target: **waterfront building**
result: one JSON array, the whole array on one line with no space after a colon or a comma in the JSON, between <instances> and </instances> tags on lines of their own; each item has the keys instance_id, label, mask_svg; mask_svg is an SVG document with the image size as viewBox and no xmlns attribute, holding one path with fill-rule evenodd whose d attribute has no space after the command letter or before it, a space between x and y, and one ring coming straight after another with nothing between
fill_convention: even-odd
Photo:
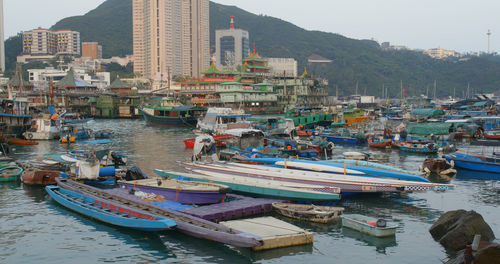
<instances>
[{"instance_id":1,"label":"waterfront building","mask_svg":"<svg viewBox=\"0 0 500 264\"><path fill-rule=\"evenodd\" d=\"M244 72L250 75L259 76L269 76L271 68L267 65L267 60L260 57L254 48L250 55L244 59L243 60L242 72Z\"/></svg>"},{"instance_id":2,"label":"waterfront building","mask_svg":"<svg viewBox=\"0 0 500 264\"><path fill-rule=\"evenodd\" d=\"M250 55L249 39L249 35L248 31L241 29L236 29L234 25L234 16L230 16L230 29L218 29L215 33L216 51L215 58L217 67L227 70L235 70L237 66L242 64L242 60Z\"/></svg>"},{"instance_id":3,"label":"waterfront building","mask_svg":"<svg viewBox=\"0 0 500 264\"><path fill-rule=\"evenodd\" d=\"M266 61L267 59L267 64L271 69L270 68L270 73L274 75L278 75L282 76L284 75L290 77L297 77L298 75L298 64L296 60L292 58L265 58Z\"/></svg>"},{"instance_id":4,"label":"waterfront building","mask_svg":"<svg viewBox=\"0 0 500 264\"><path fill-rule=\"evenodd\" d=\"M73 69L70 69L64 77L60 80L54 83L54 87L58 90L65 90L66 94L67 93L79 94L77 93L85 94L95 94L97 91L97 87L94 85L88 83L83 80L75 75Z\"/></svg>"},{"instance_id":5,"label":"waterfront building","mask_svg":"<svg viewBox=\"0 0 500 264\"><path fill-rule=\"evenodd\" d=\"M442 48L438 47L433 49L424 50L423 53L428 55L433 58L437 59L441 59L449 57L460 57L461 55L455 51L453 50L446 50Z\"/></svg>"},{"instance_id":6,"label":"waterfront building","mask_svg":"<svg viewBox=\"0 0 500 264\"><path fill-rule=\"evenodd\" d=\"M82 42L81 46L82 56L83 57L88 57L92 59L93 60L102 59L102 46L97 43L99 42Z\"/></svg>"},{"instance_id":7,"label":"waterfront building","mask_svg":"<svg viewBox=\"0 0 500 264\"><path fill-rule=\"evenodd\" d=\"M242 80L238 81L223 83L218 86L216 91L220 96L221 105L235 109L242 109L246 112L244 113L261 115L264 114L279 114L281 111L277 104L278 96L273 90L273 85L269 83L253 83L245 82L243 78Z\"/></svg>"},{"instance_id":8,"label":"waterfront building","mask_svg":"<svg viewBox=\"0 0 500 264\"><path fill-rule=\"evenodd\" d=\"M175 76L177 75L199 77L202 70L208 68L210 63L209 38L209 0L193 0L189 1L177 0L133 0L133 37L134 71L145 78L162 79L170 75Z\"/></svg>"},{"instance_id":9,"label":"waterfront building","mask_svg":"<svg viewBox=\"0 0 500 264\"><path fill-rule=\"evenodd\" d=\"M62 70L56 69L52 67L48 67L44 69L28 69L28 79L32 86L36 87L40 89L47 89L49 85L49 81L51 80L55 83L63 79L68 74L69 70ZM110 72L98 72L94 75L89 75L86 70L82 69L72 68L71 72L72 71L76 79L80 80L90 85L97 87L98 89L102 89L110 85Z\"/></svg>"}]
</instances>

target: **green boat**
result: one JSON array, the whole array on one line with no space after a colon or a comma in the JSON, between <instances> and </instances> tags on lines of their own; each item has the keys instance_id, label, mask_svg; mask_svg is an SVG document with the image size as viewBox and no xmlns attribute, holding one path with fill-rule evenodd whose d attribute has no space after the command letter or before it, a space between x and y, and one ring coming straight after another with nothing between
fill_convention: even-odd
<instances>
[{"instance_id":1,"label":"green boat","mask_svg":"<svg viewBox=\"0 0 500 264\"><path fill-rule=\"evenodd\" d=\"M331 125L333 118L331 113L327 113L323 112L319 109L312 108L308 107L296 107L291 111L286 113L286 119L293 119L295 127L301 126L307 129L312 128L316 126L322 126L327 127Z\"/></svg>"},{"instance_id":2,"label":"green boat","mask_svg":"<svg viewBox=\"0 0 500 264\"><path fill-rule=\"evenodd\" d=\"M20 175L22 174L23 170L23 168L13 165L15 166L8 166L0 167L0 182L14 182L20 180Z\"/></svg>"},{"instance_id":3,"label":"green boat","mask_svg":"<svg viewBox=\"0 0 500 264\"><path fill-rule=\"evenodd\" d=\"M302 201L334 201L340 199L340 194L327 192L316 191L312 188L308 187L300 188L285 187L271 184L258 184L257 179L253 179L253 183L246 184L235 180L226 180L200 175L188 173L174 172L155 169L154 173L164 178L171 178L175 179L179 178L186 179L193 181L204 182L209 182L226 185L230 187L232 191L238 193L255 197L262 197L280 199ZM318 189L326 187L316 186Z\"/></svg>"},{"instance_id":4,"label":"green boat","mask_svg":"<svg viewBox=\"0 0 500 264\"><path fill-rule=\"evenodd\" d=\"M205 113L207 109L194 106L188 106L182 105L175 99L167 98L163 98L159 103L155 103L151 105L147 106L141 106L139 109L141 114L142 113L147 124L153 126L182 127L195 127L197 123L198 118Z\"/></svg>"}]
</instances>

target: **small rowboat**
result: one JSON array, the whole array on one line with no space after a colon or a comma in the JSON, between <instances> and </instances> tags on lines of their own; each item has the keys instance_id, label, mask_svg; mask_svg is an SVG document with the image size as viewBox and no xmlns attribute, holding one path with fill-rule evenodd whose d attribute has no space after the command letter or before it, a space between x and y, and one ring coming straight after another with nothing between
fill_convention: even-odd
<instances>
[{"instance_id":1,"label":"small rowboat","mask_svg":"<svg viewBox=\"0 0 500 264\"><path fill-rule=\"evenodd\" d=\"M116 205L108 200L102 200L89 196L64 189L57 186L46 186L46 190L53 199L60 204L72 210L87 216L112 225L146 231L157 231L166 230L176 226L175 222L167 218L162 218L138 211Z\"/></svg>"},{"instance_id":2,"label":"small rowboat","mask_svg":"<svg viewBox=\"0 0 500 264\"><path fill-rule=\"evenodd\" d=\"M129 181L119 181L118 184L121 188L128 189L132 189L148 193L153 193L158 195L162 195L165 199L185 204L212 204L221 202L225 197L226 194L232 190L227 186L218 184L188 181L178 180L152 179L141 179L143 180Z\"/></svg>"},{"instance_id":3,"label":"small rowboat","mask_svg":"<svg viewBox=\"0 0 500 264\"><path fill-rule=\"evenodd\" d=\"M38 142L34 141L32 141L16 138L8 138L8 141L7 141L9 145L16 145L20 146L27 145L38 145Z\"/></svg>"},{"instance_id":4,"label":"small rowboat","mask_svg":"<svg viewBox=\"0 0 500 264\"><path fill-rule=\"evenodd\" d=\"M30 169L25 170L21 176L21 180L24 184L31 185L41 185L43 186L56 184L55 178L60 176L60 171L41 169L32 168Z\"/></svg>"},{"instance_id":5,"label":"small rowboat","mask_svg":"<svg viewBox=\"0 0 500 264\"><path fill-rule=\"evenodd\" d=\"M368 142L369 147L380 148L390 148L391 146L392 140L390 139L376 139L370 138L369 137Z\"/></svg>"},{"instance_id":6,"label":"small rowboat","mask_svg":"<svg viewBox=\"0 0 500 264\"><path fill-rule=\"evenodd\" d=\"M397 225L393 224L389 224L384 220L366 216L358 214L343 214L342 217L342 225L345 227L356 230L360 232L365 233L372 236L379 237L385 237L394 236L396 232Z\"/></svg>"},{"instance_id":7,"label":"small rowboat","mask_svg":"<svg viewBox=\"0 0 500 264\"><path fill-rule=\"evenodd\" d=\"M300 220L321 223L328 223L333 221L340 220L340 216L344 208L340 207L322 206L311 205L303 204L279 203L272 203L273 207L276 211L282 215L292 218Z\"/></svg>"},{"instance_id":8,"label":"small rowboat","mask_svg":"<svg viewBox=\"0 0 500 264\"><path fill-rule=\"evenodd\" d=\"M0 167L0 182L9 182L18 181L21 174L22 174L23 170L24 169L18 166L6 166L4 167Z\"/></svg>"},{"instance_id":9,"label":"small rowboat","mask_svg":"<svg viewBox=\"0 0 500 264\"><path fill-rule=\"evenodd\" d=\"M215 141L216 146L218 147L222 147L226 146L226 140L232 139L234 137L233 135L225 134L223 135L214 135L213 137ZM185 139L184 142L186 148L194 148L195 141L196 139L194 138L190 138L192 139Z\"/></svg>"}]
</instances>

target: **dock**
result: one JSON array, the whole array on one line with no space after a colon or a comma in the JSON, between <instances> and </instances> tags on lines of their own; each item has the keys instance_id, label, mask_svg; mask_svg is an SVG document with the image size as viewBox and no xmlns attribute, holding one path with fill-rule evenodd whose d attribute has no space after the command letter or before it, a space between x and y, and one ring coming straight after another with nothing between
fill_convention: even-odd
<instances>
[{"instance_id":1,"label":"dock","mask_svg":"<svg viewBox=\"0 0 500 264\"><path fill-rule=\"evenodd\" d=\"M282 200L259 198L252 198L231 194L227 196L238 200L203 206L184 209L181 212L204 219L210 221L216 222L232 220L266 213L273 211L272 202L283 202Z\"/></svg>"},{"instance_id":2,"label":"dock","mask_svg":"<svg viewBox=\"0 0 500 264\"><path fill-rule=\"evenodd\" d=\"M220 222L221 225L244 232L259 236L264 240L262 245L251 248L256 251L292 246L307 244L313 243L313 234L293 225L273 217L260 217L256 218L239 220L235 220Z\"/></svg>"}]
</instances>

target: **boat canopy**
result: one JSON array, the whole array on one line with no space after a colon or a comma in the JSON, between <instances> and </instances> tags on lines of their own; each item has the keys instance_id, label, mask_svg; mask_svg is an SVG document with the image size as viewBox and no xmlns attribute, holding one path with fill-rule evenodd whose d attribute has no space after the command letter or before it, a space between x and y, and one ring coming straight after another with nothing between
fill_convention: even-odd
<instances>
[{"instance_id":1,"label":"boat canopy","mask_svg":"<svg viewBox=\"0 0 500 264\"><path fill-rule=\"evenodd\" d=\"M454 123L446 122L444 123L409 123L407 127L409 134L421 136L427 136L432 134L437 135L445 135L449 134L449 130L450 126Z\"/></svg>"},{"instance_id":2,"label":"boat canopy","mask_svg":"<svg viewBox=\"0 0 500 264\"><path fill-rule=\"evenodd\" d=\"M411 114L414 115L425 116L430 117L434 117L443 115L446 113L441 109L434 109L428 108L430 109L415 109L411 111Z\"/></svg>"}]
</instances>

